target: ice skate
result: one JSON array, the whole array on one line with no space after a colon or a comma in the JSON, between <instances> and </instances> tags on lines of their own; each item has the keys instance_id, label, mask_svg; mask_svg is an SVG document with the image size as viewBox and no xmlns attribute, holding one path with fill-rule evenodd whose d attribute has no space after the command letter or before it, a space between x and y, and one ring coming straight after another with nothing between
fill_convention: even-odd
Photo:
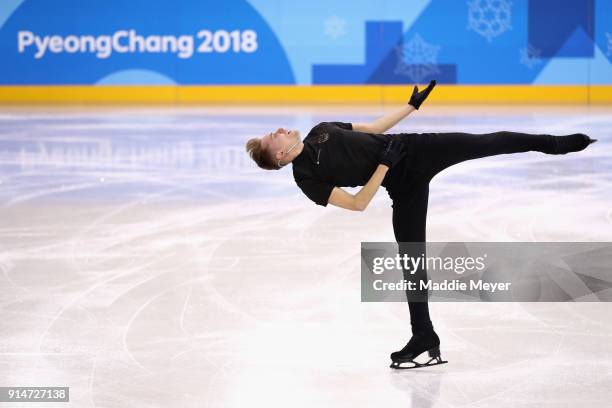
<instances>
[{"instance_id":1,"label":"ice skate","mask_svg":"<svg viewBox=\"0 0 612 408\"><path fill-rule=\"evenodd\" d=\"M593 143L597 141L597 139L592 139L588 136L581 133L564 136L553 136L553 144L550 150L544 152L547 153L557 155L561 155L566 154L572 152L576 152L584 150L588 146Z\"/></svg>"},{"instance_id":2,"label":"ice skate","mask_svg":"<svg viewBox=\"0 0 612 408\"><path fill-rule=\"evenodd\" d=\"M390 367L396 369L411 369L437 365L447 363L447 361L442 360L439 347L440 343L439 339L435 332L427 334L414 334L408 343L402 350L392 353L390 357L392 361ZM427 350L429 358L426 362L422 363L415 361L416 358L425 352ZM402 364L408 364L405 366Z\"/></svg>"}]
</instances>

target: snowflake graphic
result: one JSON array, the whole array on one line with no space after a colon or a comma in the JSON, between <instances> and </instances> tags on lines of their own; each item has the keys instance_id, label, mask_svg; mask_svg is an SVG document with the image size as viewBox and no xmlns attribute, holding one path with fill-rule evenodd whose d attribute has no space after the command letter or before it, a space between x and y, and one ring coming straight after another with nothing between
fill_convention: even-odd
<instances>
[{"instance_id":1,"label":"snowflake graphic","mask_svg":"<svg viewBox=\"0 0 612 408\"><path fill-rule=\"evenodd\" d=\"M468 23L467 30L471 29L487 39L487 41L492 42L492 39L500 35L511 28L511 10L512 2L508 0L473 0L467 2L468 8Z\"/></svg>"},{"instance_id":2,"label":"snowflake graphic","mask_svg":"<svg viewBox=\"0 0 612 408\"><path fill-rule=\"evenodd\" d=\"M607 47L607 54L608 56L612 56L612 33L608 33L607 31L606 35L608 40Z\"/></svg>"},{"instance_id":3,"label":"snowflake graphic","mask_svg":"<svg viewBox=\"0 0 612 408\"><path fill-rule=\"evenodd\" d=\"M528 46L524 48L520 49L520 63L526 66L530 69L542 62L541 55L541 50L535 47L528 43Z\"/></svg>"},{"instance_id":4,"label":"snowflake graphic","mask_svg":"<svg viewBox=\"0 0 612 408\"><path fill-rule=\"evenodd\" d=\"M325 27L324 31L325 35L335 40L342 36L346 35L346 20L343 19L336 16L332 16L324 21L324 25Z\"/></svg>"},{"instance_id":5,"label":"snowflake graphic","mask_svg":"<svg viewBox=\"0 0 612 408\"><path fill-rule=\"evenodd\" d=\"M394 73L407 76L414 82L419 82L426 77L440 72L437 66L437 57L440 47L428 43L417 33L407 42L400 46L396 46L396 51L398 62L394 70Z\"/></svg>"}]
</instances>

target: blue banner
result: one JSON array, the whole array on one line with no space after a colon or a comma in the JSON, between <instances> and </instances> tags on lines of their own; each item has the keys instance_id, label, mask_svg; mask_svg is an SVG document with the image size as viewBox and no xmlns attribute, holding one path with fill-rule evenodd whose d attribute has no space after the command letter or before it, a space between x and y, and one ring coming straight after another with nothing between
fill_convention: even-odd
<instances>
[{"instance_id":1,"label":"blue banner","mask_svg":"<svg viewBox=\"0 0 612 408\"><path fill-rule=\"evenodd\" d=\"M4 0L0 5L0 85L84 84L89 85L122 84L236 85L248 84L389 84L424 83L434 78L441 83L468 84L612 84L612 2L591 0L426 0L347 3L343 1L226 0L222 2L197 0L164 1L160 0L87 0Z\"/></svg>"}]
</instances>

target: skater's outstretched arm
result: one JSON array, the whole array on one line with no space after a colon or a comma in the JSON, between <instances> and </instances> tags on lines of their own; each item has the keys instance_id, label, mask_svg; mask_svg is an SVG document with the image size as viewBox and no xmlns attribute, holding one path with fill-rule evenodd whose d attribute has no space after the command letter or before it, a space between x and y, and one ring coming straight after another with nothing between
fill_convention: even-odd
<instances>
[{"instance_id":1,"label":"skater's outstretched arm","mask_svg":"<svg viewBox=\"0 0 612 408\"><path fill-rule=\"evenodd\" d=\"M362 132L380 134L385 132L394 126L400 121L406 117L416 109L410 105L406 105L385 115L370 123L353 123L353 130Z\"/></svg>"},{"instance_id":2,"label":"skater's outstretched arm","mask_svg":"<svg viewBox=\"0 0 612 408\"><path fill-rule=\"evenodd\" d=\"M410 101L404 106L385 115L370 123L353 123L353 130L362 132L382 134L393 127L400 121L406 117L415 110L418 110L421 105L427 98L429 94L436 85L436 81L432 80L424 90L418 92L418 87L414 86Z\"/></svg>"}]
</instances>

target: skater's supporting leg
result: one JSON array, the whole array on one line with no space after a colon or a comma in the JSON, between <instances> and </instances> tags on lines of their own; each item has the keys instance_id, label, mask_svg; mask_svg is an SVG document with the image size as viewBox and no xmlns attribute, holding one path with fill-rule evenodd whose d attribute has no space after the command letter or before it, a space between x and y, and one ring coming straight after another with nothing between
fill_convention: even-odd
<instances>
[{"instance_id":1,"label":"skater's supporting leg","mask_svg":"<svg viewBox=\"0 0 612 408\"><path fill-rule=\"evenodd\" d=\"M426 289L406 292L410 311L411 323L413 335L409 342L401 350L391 354L392 368L415 368L446 363L440 356L440 340L435 332L429 315L428 300L428 293ZM423 177L422 179L416 180L410 192L395 197L393 201L393 224L395 236L399 246L400 255L406 254L413 257L426 257L426 223L429 188L429 178ZM418 284L427 280L427 272L424 265L413 274L404 269L404 279ZM416 362L415 358L428 351L429 359L425 364Z\"/></svg>"},{"instance_id":2,"label":"skater's supporting leg","mask_svg":"<svg viewBox=\"0 0 612 408\"><path fill-rule=\"evenodd\" d=\"M396 240L399 244L399 251L401 256L405 255L419 257L425 253L427 205L428 205L429 186L428 181L424 180L415 185L414 189L408 194L396 198L393 202L393 227ZM413 333L419 331L434 331L430 318L427 300L427 290L420 291L407 291L407 296ZM427 277L426 269L422 268L412 274L404 269L404 279L415 282L426 281Z\"/></svg>"}]
</instances>

